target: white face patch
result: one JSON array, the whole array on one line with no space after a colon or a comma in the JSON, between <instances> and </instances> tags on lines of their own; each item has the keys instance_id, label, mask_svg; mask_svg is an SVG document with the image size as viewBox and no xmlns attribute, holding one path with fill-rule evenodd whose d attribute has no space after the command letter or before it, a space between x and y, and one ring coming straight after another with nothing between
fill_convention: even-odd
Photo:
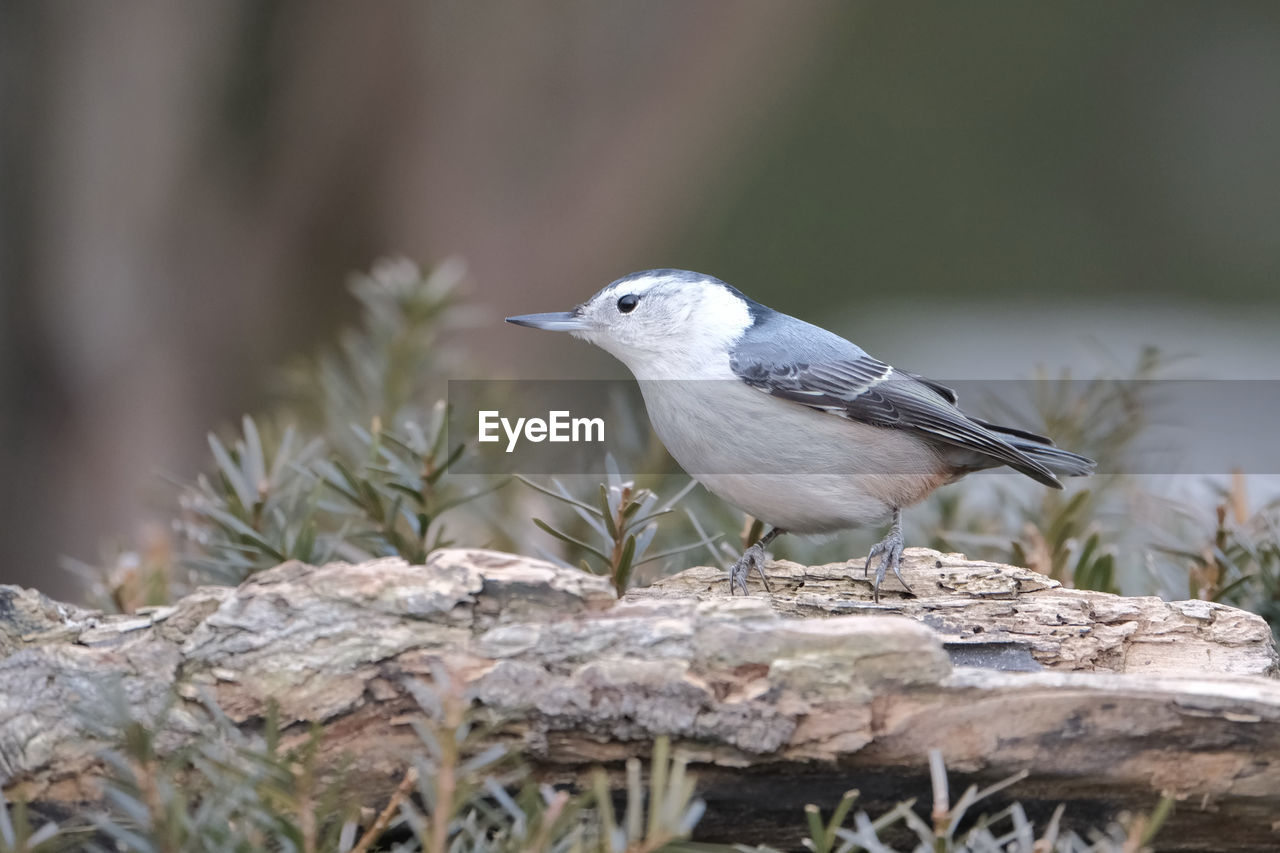
<instances>
[{"instance_id":1,"label":"white face patch","mask_svg":"<svg viewBox=\"0 0 1280 853\"><path fill-rule=\"evenodd\" d=\"M574 335L596 344L623 361L639 379L691 379L732 378L727 356L731 346L753 322L746 302L714 279L677 271L665 271L621 280L606 287L580 308L590 328ZM625 296L639 297L631 311L621 311L617 302Z\"/></svg>"}]
</instances>

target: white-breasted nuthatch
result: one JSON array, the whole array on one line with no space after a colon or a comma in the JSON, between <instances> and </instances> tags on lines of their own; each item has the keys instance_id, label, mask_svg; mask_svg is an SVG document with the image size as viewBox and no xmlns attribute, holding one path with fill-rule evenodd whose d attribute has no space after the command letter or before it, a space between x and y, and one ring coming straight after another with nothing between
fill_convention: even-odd
<instances>
[{"instance_id":1,"label":"white-breasted nuthatch","mask_svg":"<svg viewBox=\"0 0 1280 853\"><path fill-rule=\"evenodd\" d=\"M753 566L764 580L765 547L780 533L827 533L891 520L890 533L872 549L863 571L880 555L873 588L876 601L886 571L898 572L904 546L900 510L972 471L1007 465L1049 487L1062 488L1057 476L1083 476L1095 469L1093 460L1055 447L1049 438L969 417L957 407L955 392L923 377L892 368L836 334L759 304L719 279L690 271L661 269L635 273L614 281L572 311L507 317L509 323L569 333L597 345L622 361L638 380L654 430L683 469L721 498L772 528L730 568L730 589L747 593L746 579Z\"/></svg>"}]
</instances>

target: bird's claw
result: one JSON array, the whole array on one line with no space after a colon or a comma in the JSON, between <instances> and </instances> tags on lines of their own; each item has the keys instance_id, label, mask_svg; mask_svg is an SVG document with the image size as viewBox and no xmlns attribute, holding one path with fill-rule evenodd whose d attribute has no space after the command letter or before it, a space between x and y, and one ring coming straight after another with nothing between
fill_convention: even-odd
<instances>
[{"instance_id":1,"label":"bird's claw","mask_svg":"<svg viewBox=\"0 0 1280 853\"><path fill-rule=\"evenodd\" d=\"M766 593L772 593L764 571L766 559L764 547L758 542L745 550L742 555L731 567L729 571L730 589L731 596L736 594L739 589L744 596L749 594L746 581L752 568L756 569L759 574Z\"/></svg>"},{"instance_id":2,"label":"bird's claw","mask_svg":"<svg viewBox=\"0 0 1280 853\"><path fill-rule=\"evenodd\" d=\"M885 538L871 549L864 567L864 577L868 574L873 560L879 555L881 558L877 568L873 585L873 601L878 604L880 586L888 570L891 569L908 594L913 593L903 578L900 571L901 560L904 548L904 541L900 528L895 526Z\"/></svg>"}]
</instances>

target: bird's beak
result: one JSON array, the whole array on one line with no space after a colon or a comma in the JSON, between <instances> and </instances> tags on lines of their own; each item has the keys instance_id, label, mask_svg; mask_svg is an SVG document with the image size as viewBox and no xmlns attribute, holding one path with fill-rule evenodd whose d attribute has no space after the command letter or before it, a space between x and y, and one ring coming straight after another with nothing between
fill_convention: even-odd
<instances>
[{"instance_id":1,"label":"bird's beak","mask_svg":"<svg viewBox=\"0 0 1280 853\"><path fill-rule=\"evenodd\" d=\"M551 312L535 314L523 315L506 318L506 322L523 326L552 331L585 331L588 327L582 317L570 312Z\"/></svg>"}]
</instances>

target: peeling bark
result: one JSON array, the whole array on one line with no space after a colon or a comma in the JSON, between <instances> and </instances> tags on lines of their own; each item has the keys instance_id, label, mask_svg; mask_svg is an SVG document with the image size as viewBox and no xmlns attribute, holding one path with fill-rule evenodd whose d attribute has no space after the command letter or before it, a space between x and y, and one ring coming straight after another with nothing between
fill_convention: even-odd
<instances>
[{"instance_id":1,"label":"peeling bark","mask_svg":"<svg viewBox=\"0 0 1280 853\"><path fill-rule=\"evenodd\" d=\"M325 757L353 756L351 771L368 790L391 790L418 744L409 722L420 712L410 690L442 668L510 722L505 727L549 780L573 780L585 766L645 754L654 736L665 733L693 756L708 809L699 836L795 845L806 801L830 807L848 787L863 790L862 806L873 810L925 791L927 749L941 748L956 781L991 781L1025 768L1031 775L1011 792L1036 815L1066 801L1069 820L1095 825L1121 808L1148 809L1163 791L1181 799L1165 837L1169 849L1271 850L1280 844L1272 823L1280 808L1280 690L1271 635L1262 619L1226 606L1066 590L1026 570L912 549L904 573L918 597L888 594L872 606L866 581L843 564L807 568L783 562L769 566L774 595L730 599L722 571L695 568L616 602L605 580L524 557L474 550L440 550L422 567L394 559L317 567L286 563L235 588L204 588L174 605L131 616L103 616L12 587L0 587L0 777L7 793L66 811L97 797L98 752L107 744L101 713L122 694L139 719L158 719L174 689L180 698L163 718L164 743L183 744L207 727L206 694L238 725L257 725L273 698L298 739L314 721L325 726Z\"/></svg>"}]
</instances>

